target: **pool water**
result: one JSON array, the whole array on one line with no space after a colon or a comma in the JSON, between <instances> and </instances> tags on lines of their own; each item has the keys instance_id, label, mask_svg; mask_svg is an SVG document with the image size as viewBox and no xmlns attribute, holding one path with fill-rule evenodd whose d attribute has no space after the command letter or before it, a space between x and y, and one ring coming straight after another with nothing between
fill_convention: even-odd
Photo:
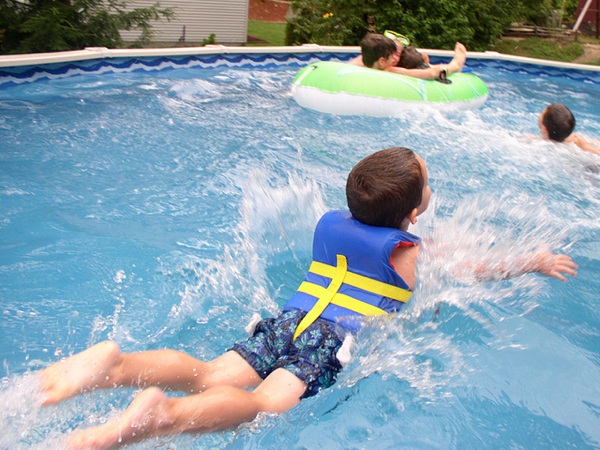
<instances>
[{"instance_id":1,"label":"pool water","mask_svg":"<svg viewBox=\"0 0 600 450\"><path fill-rule=\"evenodd\" d=\"M0 396L0 449L61 449L64 437L76 427L96 425L122 412L137 392L128 390L94 392L52 407L40 408L33 372L104 339L115 339L125 352L172 347L206 360L216 357L245 336L244 327L253 314L274 315L300 283L311 260L312 231L319 217L327 210L345 208L345 178L355 163L376 150L401 145L416 150L427 162L433 198L429 209L410 230L425 239L418 266L418 284L410 304L392 319L375 320L360 332L351 363L341 372L337 384L282 415L265 414L235 430L207 435L150 440L130 447L138 449L275 449L598 449L600 441L600 157L566 146L526 138L538 133L537 117L549 102L567 103L577 117L577 133L600 140L600 76L594 73L496 61L467 62L487 84L491 95L483 109L442 113L426 105L389 118L334 116L303 109L291 97L290 84L303 62L292 56L282 60L205 64L192 60L179 64L124 66L111 70L88 70L75 74L53 71L0 84L0 356L3 366ZM492 263L542 247L570 255L579 266L579 274L566 282L531 274L513 280L480 282L455 270L469 260Z\"/></svg>"}]
</instances>

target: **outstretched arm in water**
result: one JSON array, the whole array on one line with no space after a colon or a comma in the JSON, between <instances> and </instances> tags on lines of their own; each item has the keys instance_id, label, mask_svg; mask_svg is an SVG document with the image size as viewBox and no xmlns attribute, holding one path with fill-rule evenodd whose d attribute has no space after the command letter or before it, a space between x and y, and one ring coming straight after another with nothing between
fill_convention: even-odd
<instances>
[{"instance_id":1,"label":"outstretched arm in water","mask_svg":"<svg viewBox=\"0 0 600 450\"><path fill-rule=\"evenodd\" d=\"M572 261L571 257L563 254L555 254L547 250L546 246L541 246L536 251L522 255L513 260L505 259L493 264L479 263L467 263L462 267L468 270L471 270L478 279L483 280L506 279L514 278L529 273L538 273L545 276L557 278L562 281L566 281L565 275L576 276L578 267L576 263Z\"/></svg>"},{"instance_id":2,"label":"outstretched arm in water","mask_svg":"<svg viewBox=\"0 0 600 450\"><path fill-rule=\"evenodd\" d=\"M583 150L600 155L600 147L595 146L591 143L581 136L576 134L572 134L564 141L568 143L573 143Z\"/></svg>"}]
</instances>

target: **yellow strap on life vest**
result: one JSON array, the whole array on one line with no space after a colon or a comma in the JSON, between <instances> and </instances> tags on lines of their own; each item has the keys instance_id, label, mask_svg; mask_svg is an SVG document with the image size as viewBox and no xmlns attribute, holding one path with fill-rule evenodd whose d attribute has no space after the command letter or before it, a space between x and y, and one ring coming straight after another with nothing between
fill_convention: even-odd
<instances>
[{"instance_id":1,"label":"yellow strap on life vest","mask_svg":"<svg viewBox=\"0 0 600 450\"><path fill-rule=\"evenodd\" d=\"M352 272L348 272L345 278L344 282L349 285L395 300L405 303L410 299L412 292L380 281L357 274ZM333 278L336 267L315 261L313 261L308 271L328 278Z\"/></svg>"},{"instance_id":2,"label":"yellow strap on life vest","mask_svg":"<svg viewBox=\"0 0 600 450\"><path fill-rule=\"evenodd\" d=\"M358 313L362 315L379 315L387 313L380 308L361 301L349 296L343 294L337 293L332 299L330 303L335 305L340 306ZM303 282L298 289L298 292L302 292L318 298L321 298L326 292L326 288L312 283Z\"/></svg>"},{"instance_id":3,"label":"yellow strap on life vest","mask_svg":"<svg viewBox=\"0 0 600 450\"><path fill-rule=\"evenodd\" d=\"M324 295L318 297L319 299L309 312L305 316L299 324L294 334L294 340L317 319L329 304L341 286L347 274L347 260L345 256L341 255L337 255L337 267L330 266L333 270L330 283L323 293Z\"/></svg>"},{"instance_id":4,"label":"yellow strap on life vest","mask_svg":"<svg viewBox=\"0 0 600 450\"><path fill-rule=\"evenodd\" d=\"M315 261L311 264L309 272L332 279L327 288L305 281L297 290L318 298L316 303L300 322L294 334L294 340L319 317L330 303L364 315L381 315L387 313L382 309L338 292L343 283L386 297L402 302L407 302L412 294L410 291L351 272L347 272L347 258L342 255L337 255L337 267Z\"/></svg>"}]
</instances>

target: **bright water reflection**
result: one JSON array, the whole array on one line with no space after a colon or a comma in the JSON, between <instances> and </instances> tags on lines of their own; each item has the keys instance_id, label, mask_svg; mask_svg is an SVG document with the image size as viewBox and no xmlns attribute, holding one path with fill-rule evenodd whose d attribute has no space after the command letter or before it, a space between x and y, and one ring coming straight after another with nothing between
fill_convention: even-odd
<instances>
[{"instance_id":1,"label":"bright water reflection","mask_svg":"<svg viewBox=\"0 0 600 450\"><path fill-rule=\"evenodd\" d=\"M599 271L600 159L569 147L522 139L526 134L537 133L537 116L549 101L566 103L578 118L578 133L600 140L599 84L531 71L504 70L491 62L474 68L487 83L492 96L481 110L445 114L423 107L394 118L337 117L304 110L288 94L297 65L248 69L230 67L177 69L153 73L103 74L41 81L0 89L0 327L0 356L4 369L0 402L0 449L62 448L61 439L76 426L98 424L122 410L132 400L132 391L98 392L43 410L37 406L34 380L25 374L106 338L114 339L127 351L168 347L183 350L201 358L213 358L244 336L243 326L256 311L264 316L275 314L299 283L309 263L313 227L324 210L345 207L344 186L346 174L357 161L373 151L396 145L411 147L427 160L434 202L412 231L427 239L419 266L419 284L408 308L391 320L375 321L363 331L350 366L342 372L337 385L280 416L265 415L235 431L202 437L182 436L163 448L279 448L552 449L600 447L600 354ZM464 260L530 251L543 244L572 256L580 266L579 276L565 283L532 275L509 281L480 283L451 275ZM161 440L139 444L133 448L154 448ZM433 312L442 304L437 321Z\"/></svg>"}]
</instances>

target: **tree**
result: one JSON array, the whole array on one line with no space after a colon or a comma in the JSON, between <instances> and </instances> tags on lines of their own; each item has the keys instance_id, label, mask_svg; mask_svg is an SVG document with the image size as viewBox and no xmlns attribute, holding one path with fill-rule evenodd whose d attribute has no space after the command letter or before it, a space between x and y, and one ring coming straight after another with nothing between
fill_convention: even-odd
<instances>
[{"instance_id":1,"label":"tree","mask_svg":"<svg viewBox=\"0 0 600 450\"><path fill-rule=\"evenodd\" d=\"M174 15L171 9L159 9L158 3L148 8L127 9L127 2L115 0L32 0L25 2L14 0L0 0L0 54L76 50L96 46L112 48L122 47L123 43L119 30L141 29L141 35L135 45L143 45L149 42L151 35L151 20L169 19Z\"/></svg>"},{"instance_id":2,"label":"tree","mask_svg":"<svg viewBox=\"0 0 600 450\"><path fill-rule=\"evenodd\" d=\"M387 28L407 35L415 45L422 47L453 49L456 41L460 41L471 50L480 51L485 50L499 38L511 22L524 16L527 11L539 10L541 5L550 0L294 0L292 4L294 18L288 25L286 36L286 44L291 45L306 43L315 43L323 45L357 45L361 38L369 31L382 33Z\"/></svg>"}]
</instances>

